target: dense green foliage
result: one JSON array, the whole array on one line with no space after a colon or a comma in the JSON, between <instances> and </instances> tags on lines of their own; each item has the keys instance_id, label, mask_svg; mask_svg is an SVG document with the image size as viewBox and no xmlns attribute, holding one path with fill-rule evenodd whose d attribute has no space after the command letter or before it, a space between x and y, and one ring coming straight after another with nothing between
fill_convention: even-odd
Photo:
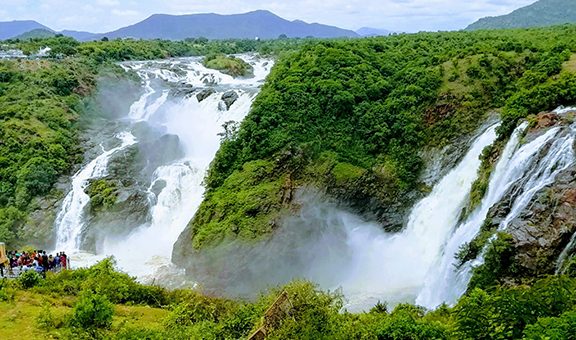
<instances>
[{"instance_id":1,"label":"dense green foliage","mask_svg":"<svg viewBox=\"0 0 576 340\"><path fill-rule=\"evenodd\" d=\"M90 198L90 209L94 212L99 210L106 209L112 207L115 203L117 199L118 195L118 187L116 182L106 179L99 179L92 181L86 189L86 192Z\"/></svg>"},{"instance_id":2,"label":"dense green foliage","mask_svg":"<svg viewBox=\"0 0 576 340\"><path fill-rule=\"evenodd\" d=\"M234 339L245 338L260 328L265 329L268 339L518 339L568 339L573 335L576 307L576 279L563 276L551 276L537 281L531 286L506 287L498 285L486 290L474 288L453 307L441 306L432 312L409 304L399 304L389 311L385 304L379 304L368 312L352 314L343 309L343 296L338 292L325 292L308 282L296 281L262 295L256 301L246 302L229 300L207 296L198 291L188 289L169 291L161 288L141 285L125 275L114 270L113 261L109 259L90 268L50 274L30 291L72 301L70 314L64 318L54 315L49 305L44 306L36 322L46 333L58 327L61 333L76 337L126 339ZM115 312L111 303L129 304L137 302L155 308L160 308L169 311L164 318L144 327L134 328L129 324L111 326ZM127 285L148 294L129 300L119 300L110 295L115 290L123 291ZM97 291L87 285L78 290L87 277L106 281L107 289ZM0 287L0 292L11 288L11 282L4 282ZM16 302L0 300L0 304L11 304Z\"/></svg>"},{"instance_id":3,"label":"dense green foliage","mask_svg":"<svg viewBox=\"0 0 576 340\"><path fill-rule=\"evenodd\" d=\"M226 179L241 178L250 183L244 164L259 160L274 162L275 173L266 183L288 175L297 186L312 184L363 208L370 201L376 208L401 203L407 195L421 187L418 178L422 163L418 151L425 146L441 146L475 129L492 109L502 111L503 122L499 132L504 139L515 126L518 119L537 112L576 101L576 74L563 69L563 65L576 50L575 26L563 26L554 28L519 31L424 33L362 40L313 42L280 59L237 133L224 140L206 178L208 192L197 216L213 216L212 220L198 219L191 222L192 236L201 235L206 239L217 239L221 233L256 222L250 214L243 215L244 221L231 222L226 216L234 211L213 208L231 204L230 197L243 190L241 183L232 188ZM485 192L480 181L477 185L475 201ZM278 216L267 210L271 219ZM194 246L203 246L194 240Z\"/></svg>"},{"instance_id":4,"label":"dense green foliage","mask_svg":"<svg viewBox=\"0 0 576 340\"><path fill-rule=\"evenodd\" d=\"M12 244L17 238L18 227L26 222L27 210L32 197L48 195L59 175L68 172L72 165L80 162L75 124L82 108L81 99L95 87L95 69L88 63L77 60L66 60L61 62L45 61L0 61L0 226L0 239Z\"/></svg>"},{"instance_id":5,"label":"dense green foliage","mask_svg":"<svg viewBox=\"0 0 576 340\"><path fill-rule=\"evenodd\" d=\"M501 16L483 18L468 26L466 30L491 29L521 28L549 26L576 22L576 2L567 0L539 0L525 7L516 10L509 14Z\"/></svg>"},{"instance_id":6,"label":"dense green foliage","mask_svg":"<svg viewBox=\"0 0 576 340\"><path fill-rule=\"evenodd\" d=\"M223 54L210 54L212 55L205 56L203 60L203 65L209 68L217 70L234 77L246 77L251 75L253 70L251 66L247 63L241 59L233 56L227 56Z\"/></svg>"},{"instance_id":7,"label":"dense green foliage","mask_svg":"<svg viewBox=\"0 0 576 340\"><path fill-rule=\"evenodd\" d=\"M69 37L59 35L46 39L35 38L23 40L10 40L4 41L10 46L22 49L26 55L32 55L42 48L51 47L50 56L55 57L66 57L70 56L81 57L87 57L99 63L132 60L141 60L158 59L174 57L200 56L254 52L266 55L273 54L280 54L286 51L292 50L308 42L316 41L316 39L290 39L261 41L252 39L240 40L214 40L210 41L204 38L187 39L182 41L156 40L143 40L123 39L85 42L81 43Z\"/></svg>"},{"instance_id":8,"label":"dense green foliage","mask_svg":"<svg viewBox=\"0 0 576 340\"><path fill-rule=\"evenodd\" d=\"M105 296L88 293L80 297L74 308L73 314L70 323L73 327L77 327L85 329L98 328L109 328L111 325L114 312L113 306Z\"/></svg>"},{"instance_id":9,"label":"dense green foliage","mask_svg":"<svg viewBox=\"0 0 576 340\"><path fill-rule=\"evenodd\" d=\"M56 197L61 194L52 189L59 176L69 173L73 165L81 163L81 150L78 142L79 122L83 116L87 116L89 97L96 89L96 79L104 73L113 74L118 70L110 62L143 59L156 59L179 56L232 54L241 52L280 53L303 44L308 40L292 39L264 42L249 40L210 41L201 38L182 41L162 41L118 40L81 43L71 38L59 35L43 39L37 38L9 40L5 42L9 47L19 48L29 55L34 55L40 48L51 47L49 58L34 60L4 60L0 62L0 240L14 247L29 240L23 239L21 229L29 223L28 216L33 207L30 203L33 198L49 195ZM115 201L117 193L114 183L96 180L89 188L88 194L92 197L91 209L97 210L111 206ZM243 64L238 70L245 68Z\"/></svg>"}]
</instances>

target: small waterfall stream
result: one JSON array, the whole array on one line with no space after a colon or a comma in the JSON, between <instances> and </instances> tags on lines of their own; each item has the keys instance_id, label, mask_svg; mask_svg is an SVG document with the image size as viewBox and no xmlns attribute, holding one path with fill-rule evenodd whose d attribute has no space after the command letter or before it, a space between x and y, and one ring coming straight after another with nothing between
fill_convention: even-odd
<instances>
[{"instance_id":1,"label":"small waterfall stream","mask_svg":"<svg viewBox=\"0 0 576 340\"><path fill-rule=\"evenodd\" d=\"M129 132L122 132L115 137L122 141L120 145L107 151L102 148L103 153L87 164L72 177L72 188L65 198L56 219L57 235L56 249L63 250L70 252L79 249L80 245L80 237L84 227L84 210L90 199L84 191L89 184L89 180L100 178L106 175L108 162L113 154L127 147L136 143L135 137Z\"/></svg>"}]
</instances>

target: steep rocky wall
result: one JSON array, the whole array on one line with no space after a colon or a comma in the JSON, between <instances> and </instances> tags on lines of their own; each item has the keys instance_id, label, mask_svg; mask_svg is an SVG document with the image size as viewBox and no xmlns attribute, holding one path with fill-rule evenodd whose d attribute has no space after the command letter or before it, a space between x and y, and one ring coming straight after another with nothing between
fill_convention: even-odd
<instances>
[{"instance_id":1,"label":"steep rocky wall","mask_svg":"<svg viewBox=\"0 0 576 340\"><path fill-rule=\"evenodd\" d=\"M515 249L514 264L518 266L516 272L517 277L503 278L503 280L517 280L523 278L531 278L547 274L554 274L557 269L557 261L559 256L569 243L576 230L576 163L558 174L554 182L536 193L525 209L514 219L510 221L505 231L512 236ZM573 113L560 115L553 113L542 113L533 118L532 123L533 127L523 139L529 141L544 133L548 129L555 126L565 126L572 122ZM495 230L511 211L511 200L522 191L522 181L511 188L503 200L491 209L484 228ZM572 146L576 152L576 145Z\"/></svg>"}]
</instances>

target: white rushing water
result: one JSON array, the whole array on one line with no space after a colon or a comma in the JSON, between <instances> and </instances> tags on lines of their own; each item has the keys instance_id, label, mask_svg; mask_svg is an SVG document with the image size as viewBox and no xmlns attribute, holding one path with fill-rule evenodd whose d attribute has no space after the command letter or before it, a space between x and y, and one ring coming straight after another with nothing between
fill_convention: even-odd
<instances>
[{"instance_id":1,"label":"white rushing water","mask_svg":"<svg viewBox=\"0 0 576 340\"><path fill-rule=\"evenodd\" d=\"M158 167L150 180L149 196L154 203L150 210L151 221L136 227L130 235L119 237L108 235L99 241L98 255L90 255L82 252L79 242L83 229L83 208L90 199L84 192L88 178L103 177L106 173L107 159L121 147L103 153L87 165L74 177L73 188L62 207L57 228L60 239L56 251L65 250L72 253L72 264L78 266L89 265L109 254L115 256L119 267L130 274L145 280L153 277L158 269L170 265L172 246L194 214L202 200L204 189L202 182L206 171L220 145L220 134L223 130L222 124L229 121L240 122L248 112L260 86L273 65L273 61L253 56L239 56L253 65L255 77L251 78L237 79L202 66L199 58L193 58L148 62L134 62L121 64L124 69L134 71L142 78L143 93L139 99L132 104L125 117L134 124L145 124L168 135L177 136L184 155L181 159ZM173 86L191 86L204 88L208 84L216 91L200 103L194 95L183 98L169 99L169 90L161 83ZM234 90L238 95L236 102L227 110L222 110L221 95L228 90ZM163 184L160 192L153 192L153 186L159 183Z\"/></svg>"},{"instance_id":2,"label":"white rushing water","mask_svg":"<svg viewBox=\"0 0 576 340\"><path fill-rule=\"evenodd\" d=\"M574 139L574 127L570 128L555 127L528 143L520 146L520 138L528 124L523 123L516 130L507 144L490 178L488 189L479 206L456 230L446 245L443 256L429 273L424 288L417 298L416 303L429 308L434 308L443 303L453 304L466 290L471 277L473 268L483 263L482 255L476 260L465 263L460 268L456 268L457 262L455 256L461 246L473 240L478 233L491 207L500 201L515 184L522 183L515 191L510 211L506 217L500 224L499 229L504 231L511 221L515 219L528 204L536 193L546 186L552 183L558 174L573 164L575 160L573 147ZM543 153L542 157L537 157Z\"/></svg>"},{"instance_id":3,"label":"white rushing water","mask_svg":"<svg viewBox=\"0 0 576 340\"><path fill-rule=\"evenodd\" d=\"M400 233L384 233L377 225L359 222L348 214L340 213L340 219L345 219L347 246L350 250L352 260L349 267L352 272L347 274L348 279L341 283L344 292L350 302L349 308L355 310L369 307L379 300L395 303L414 300L423 286L427 274L433 267L442 253L443 246L452 233L469 194L472 184L477 177L477 173L481 163L480 156L484 148L493 143L496 138L496 125L489 128L475 140L465 157L436 185L428 196L416 204L411 213L406 228Z\"/></svg>"},{"instance_id":4,"label":"white rushing water","mask_svg":"<svg viewBox=\"0 0 576 340\"><path fill-rule=\"evenodd\" d=\"M106 151L102 148L103 153L87 164L73 176L72 181L71 189L65 198L56 219L57 240L56 245L56 249L70 252L79 249L80 245L80 239L84 226L84 210L90 199L84 191L89 184L89 180L99 178L106 175L108 162L111 156L115 153L137 142L132 134L128 132L122 132L115 137L121 140L121 145Z\"/></svg>"}]
</instances>

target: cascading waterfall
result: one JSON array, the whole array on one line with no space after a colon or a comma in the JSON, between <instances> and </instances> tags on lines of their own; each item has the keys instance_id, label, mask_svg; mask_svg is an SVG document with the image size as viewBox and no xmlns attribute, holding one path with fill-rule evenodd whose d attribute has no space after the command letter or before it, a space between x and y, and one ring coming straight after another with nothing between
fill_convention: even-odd
<instances>
[{"instance_id":1,"label":"cascading waterfall","mask_svg":"<svg viewBox=\"0 0 576 340\"><path fill-rule=\"evenodd\" d=\"M117 152L127 147L136 143L135 137L129 132L122 132L115 137L121 140L121 145L106 151L102 148L103 153L87 164L72 177L72 188L65 198L56 219L57 240L56 245L56 249L65 250L69 252L79 249L80 245L80 239L84 226L84 209L89 202L90 198L84 191L89 184L89 180L99 178L106 175L108 162L111 156Z\"/></svg>"},{"instance_id":2,"label":"cascading waterfall","mask_svg":"<svg viewBox=\"0 0 576 340\"><path fill-rule=\"evenodd\" d=\"M150 209L151 220L143 225L132 227L133 231L127 236L104 235L98 243L98 256L87 256L78 252L81 248L80 240L84 223L84 209L90 198L84 193L87 183L86 179L105 176L107 163L100 160L108 160L119 148L104 153L81 170L74 178L73 188L61 209L57 230L63 242L58 241L57 250L77 251L75 265L89 265L106 255L114 255L120 268L132 275L143 278L153 275L158 268L169 265L173 244L194 214L201 202L204 191L202 180L209 165L219 147L222 124L229 121L240 122L248 112L255 96L273 64L271 60L246 55L241 57L254 67L254 78L238 79L204 67L198 58L192 58L150 62L133 62L121 64L125 71L135 71L142 80L144 93L132 104L127 115L129 130L123 133L128 136L136 124L146 124L149 128L164 134L178 137L178 143L184 154L180 159L158 166L149 180L148 196L153 204ZM186 86L188 90L192 86L197 90L206 88L208 84L214 91L200 103L195 95L175 99L169 98L170 87ZM222 93L234 90L239 98L226 110L222 110ZM122 147L136 143L135 139ZM91 170L97 165L98 171ZM138 143L146 142L139 138Z\"/></svg>"},{"instance_id":3,"label":"cascading waterfall","mask_svg":"<svg viewBox=\"0 0 576 340\"><path fill-rule=\"evenodd\" d=\"M461 211L465 204L481 163L480 156L484 148L493 143L496 138L496 124L487 129L474 143L461 162L444 177L433 189L431 193L413 208L407 225L403 232L396 234L384 233L378 229L346 223L348 245L352 251L352 263L349 278L342 283L343 291L353 300L375 302L379 299L385 299L390 302L413 301L423 285L426 276L441 254L443 246L453 231Z\"/></svg>"},{"instance_id":4,"label":"cascading waterfall","mask_svg":"<svg viewBox=\"0 0 576 340\"><path fill-rule=\"evenodd\" d=\"M568 244L567 245L560 254L556 263L556 269L555 273L556 275L564 273L563 272L563 266L565 262L576 247L576 232L571 238Z\"/></svg>"},{"instance_id":5,"label":"cascading waterfall","mask_svg":"<svg viewBox=\"0 0 576 340\"><path fill-rule=\"evenodd\" d=\"M488 190L478 208L457 229L446 245L443 256L434 269L430 271L424 288L416 300L417 304L430 308L434 308L443 303L453 304L465 291L472 275L472 268L483 263L482 256L477 260L464 263L460 268L456 268L457 262L455 256L461 246L471 241L478 233L491 207L498 203L515 184L522 183L514 194L511 210L499 226L499 230L505 230L510 222L528 205L534 195L544 187L554 182L555 177L561 172L569 167L575 160L573 145L575 132L573 127L566 129L556 127L549 130L543 135L520 147L520 137L528 125L523 122L516 130L507 144L490 178ZM538 160L538 156L544 151L545 155ZM561 133L565 134L561 137L556 137Z\"/></svg>"}]
</instances>

